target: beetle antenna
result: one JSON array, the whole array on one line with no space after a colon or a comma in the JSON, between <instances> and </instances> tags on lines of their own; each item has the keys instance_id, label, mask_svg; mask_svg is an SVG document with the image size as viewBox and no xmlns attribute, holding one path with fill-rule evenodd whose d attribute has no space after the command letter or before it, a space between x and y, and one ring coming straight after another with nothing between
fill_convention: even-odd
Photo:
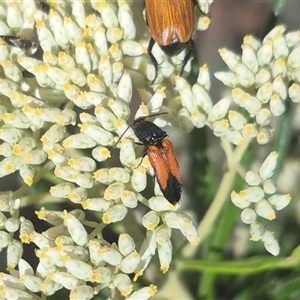
<instances>
[{"instance_id":1,"label":"beetle antenna","mask_svg":"<svg viewBox=\"0 0 300 300\"><path fill-rule=\"evenodd\" d=\"M131 124L129 125L128 126L126 129L121 135L114 146L115 149L117 145L128 130L131 126Z\"/></svg>"}]
</instances>

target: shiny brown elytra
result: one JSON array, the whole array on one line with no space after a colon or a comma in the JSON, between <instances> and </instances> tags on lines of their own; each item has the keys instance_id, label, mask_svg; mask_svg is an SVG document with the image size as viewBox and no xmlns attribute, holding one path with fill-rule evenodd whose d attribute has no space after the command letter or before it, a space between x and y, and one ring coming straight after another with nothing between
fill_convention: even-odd
<instances>
[{"instance_id":1,"label":"shiny brown elytra","mask_svg":"<svg viewBox=\"0 0 300 300\"><path fill-rule=\"evenodd\" d=\"M156 79L158 68L158 64L156 59L152 53L152 49L155 43L159 45L163 52L169 56L176 56L184 50L186 50L186 54L184 59L181 74L187 62L191 56L194 47L194 43L192 37L194 30L194 22L195 18L194 13L194 8L197 4L197 0L145 0L146 16L146 20L151 36L148 48L148 53L155 67L155 77L153 81Z\"/></svg>"}]
</instances>

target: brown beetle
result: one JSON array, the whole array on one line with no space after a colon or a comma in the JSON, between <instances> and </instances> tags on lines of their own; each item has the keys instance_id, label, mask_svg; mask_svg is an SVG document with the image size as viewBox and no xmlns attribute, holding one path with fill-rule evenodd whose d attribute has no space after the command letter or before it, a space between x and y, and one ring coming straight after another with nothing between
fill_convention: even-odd
<instances>
[{"instance_id":1,"label":"brown beetle","mask_svg":"<svg viewBox=\"0 0 300 300\"><path fill-rule=\"evenodd\" d=\"M194 28L194 7L198 5L196 0L145 0L146 16L146 21L151 35L151 39L149 43L148 50L149 55L155 67L155 77L153 81L155 81L157 75L158 67L157 61L152 53L152 49L155 43L159 45L163 52L169 56L173 56L177 55L186 49L186 53L181 72L182 73L185 66L191 56L194 47L194 43L192 39Z\"/></svg>"}]
</instances>

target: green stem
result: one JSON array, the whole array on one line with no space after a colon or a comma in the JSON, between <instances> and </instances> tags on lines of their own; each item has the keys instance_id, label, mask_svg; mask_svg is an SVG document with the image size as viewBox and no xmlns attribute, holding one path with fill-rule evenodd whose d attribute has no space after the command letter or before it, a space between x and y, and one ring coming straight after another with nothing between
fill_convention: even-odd
<instances>
[{"instance_id":1,"label":"green stem","mask_svg":"<svg viewBox=\"0 0 300 300\"><path fill-rule=\"evenodd\" d=\"M228 162L227 169L222 179L221 183L213 201L204 217L201 222L198 228L199 240L198 248L202 243L207 236L216 220L223 206L227 200L230 193L231 193L237 171L237 167L239 163L249 144L248 142L241 145L237 146L233 152L231 151L231 147L228 141L222 139L221 144L227 156ZM197 249L193 247L188 244L183 250L183 254L184 258L188 258L193 256Z\"/></svg>"}]
</instances>

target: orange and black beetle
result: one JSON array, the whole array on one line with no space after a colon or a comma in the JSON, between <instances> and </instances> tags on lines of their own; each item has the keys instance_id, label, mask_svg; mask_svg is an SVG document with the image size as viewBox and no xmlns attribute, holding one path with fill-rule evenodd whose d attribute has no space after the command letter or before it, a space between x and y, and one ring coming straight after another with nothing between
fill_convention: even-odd
<instances>
[{"instance_id":1,"label":"orange and black beetle","mask_svg":"<svg viewBox=\"0 0 300 300\"><path fill-rule=\"evenodd\" d=\"M141 117L135 120L131 126L135 134L142 144L146 146L147 150L146 154L148 155L151 166L153 167L155 176L162 192L164 196L171 204L175 205L180 200L182 188L182 181L178 163L174 151L172 144L169 140L165 140L167 133L153 123L146 120L146 118L160 114L154 114L145 117Z\"/></svg>"},{"instance_id":2,"label":"orange and black beetle","mask_svg":"<svg viewBox=\"0 0 300 300\"><path fill-rule=\"evenodd\" d=\"M169 56L173 56L177 55L186 49L186 54L183 63L182 71L192 54L194 43L192 39L194 28L194 7L199 5L196 0L145 0L146 16L146 20L151 36L148 48L148 52L155 68L155 79L157 75L158 68L158 64L151 50L156 42L159 45L163 52Z\"/></svg>"}]
</instances>

